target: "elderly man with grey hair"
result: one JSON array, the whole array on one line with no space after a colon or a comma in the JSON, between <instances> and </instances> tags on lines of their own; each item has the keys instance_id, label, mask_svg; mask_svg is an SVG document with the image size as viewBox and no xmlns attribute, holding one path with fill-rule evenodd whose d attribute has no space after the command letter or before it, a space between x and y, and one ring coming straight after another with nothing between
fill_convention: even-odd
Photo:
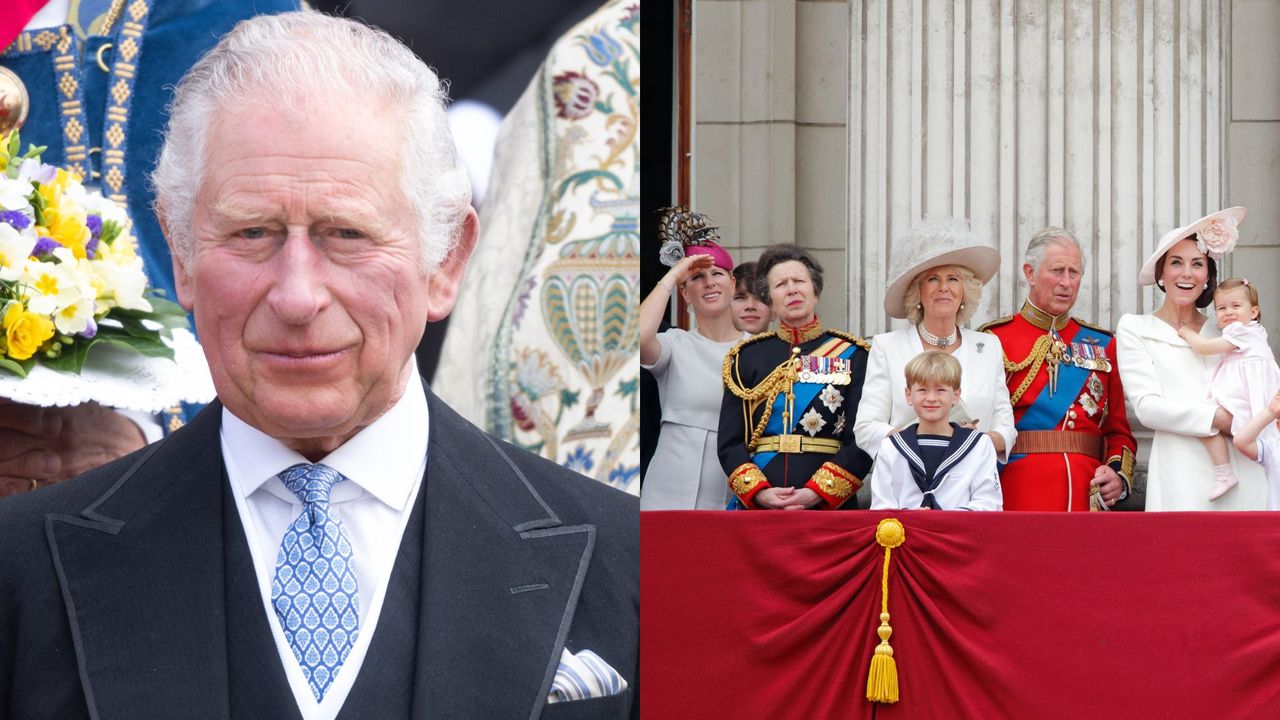
<instances>
[{"instance_id":1,"label":"elderly man with grey hair","mask_svg":"<svg viewBox=\"0 0 1280 720\"><path fill-rule=\"evenodd\" d=\"M1112 333L1068 315L1079 293L1083 270L1082 252L1078 242L1065 228L1047 227L1038 232L1027 245L1023 270L1029 295L1017 314L986 324L982 329L999 337L1003 349L1006 375L1018 435L1008 464L1000 472L1006 510L1076 511L1108 509L1126 497L1132 484L1136 443L1128 423Z\"/></svg>"},{"instance_id":2,"label":"elderly man with grey hair","mask_svg":"<svg viewBox=\"0 0 1280 720\"><path fill-rule=\"evenodd\" d=\"M482 434L434 397L418 375L412 355L427 322L449 314L478 228L465 175L455 163L440 79L406 48L379 30L313 13L290 13L242 22L190 71L176 90L166 141L154 177L159 219L172 248L179 301L194 314L219 397L182 431L98 470L0 507L0 717L551 718L638 716L638 510L635 499Z\"/></svg>"}]
</instances>

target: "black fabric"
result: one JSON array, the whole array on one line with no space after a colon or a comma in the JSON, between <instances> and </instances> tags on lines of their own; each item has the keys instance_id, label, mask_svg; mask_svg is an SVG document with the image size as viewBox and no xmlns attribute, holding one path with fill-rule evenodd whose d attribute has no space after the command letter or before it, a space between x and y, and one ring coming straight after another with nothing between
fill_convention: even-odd
<instances>
[{"instance_id":1,"label":"black fabric","mask_svg":"<svg viewBox=\"0 0 1280 720\"><path fill-rule=\"evenodd\" d=\"M223 536L226 580L228 686L230 717L236 720L253 720L266 717L281 720L300 719L300 714L272 635L247 540L229 484L224 481L223 505Z\"/></svg>"},{"instance_id":2,"label":"black fabric","mask_svg":"<svg viewBox=\"0 0 1280 720\"><path fill-rule=\"evenodd\" d=\"M219 440L221 406L215 400L188 425L155 445L68 482L0 502L0 651L0 718L231 718L228 625L261 635L235 636L236 676L249 675L241 653L252 645L279 665L279 656L263 628L267 619L256 585L245 580L247 547L224 552L226 486ZM638 717L639 580L637 499L489 437L428 393L430 438L420 570L421 600L406 610L418 617L412 685L389 693L374 686L360 692L406 696L412 718L535 718ZM544 707L545 697L562 649L597 651L631 686L618 698Z\"/></svg>"}]
</instances>

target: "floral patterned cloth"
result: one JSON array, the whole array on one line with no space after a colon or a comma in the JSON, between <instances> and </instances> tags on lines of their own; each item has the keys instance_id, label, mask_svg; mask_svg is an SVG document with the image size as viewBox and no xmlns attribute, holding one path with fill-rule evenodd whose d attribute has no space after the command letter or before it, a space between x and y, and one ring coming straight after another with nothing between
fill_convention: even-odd
<instances>
[{"instance_id":1,"label":"floral patterned cloth","mask_svg":"<svg viewBox=\"0 0 1280 720\"><path fill-rule=\"evenodd\" d=\"M481 235L453 316L433 386L437 393L464 416L499 436L603 482L635 494L639 491L638 307L639 303L639 0L609 2L559 39L536 77L502 125L491 186L482 214Z\"/></svg>"}]
</instances>

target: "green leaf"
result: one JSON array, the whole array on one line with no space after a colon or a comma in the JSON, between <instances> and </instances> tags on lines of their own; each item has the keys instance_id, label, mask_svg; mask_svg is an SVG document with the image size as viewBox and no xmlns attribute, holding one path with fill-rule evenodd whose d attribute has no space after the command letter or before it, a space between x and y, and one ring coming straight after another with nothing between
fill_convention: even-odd
<instances>
[{"instance_id":1,"label":"green leaf","mask_svg":"<svg viewBox=\"0 0 1280 720\"><path fill-rule=\"evenodd\" d=\"M109 246L115 241L122 231L121 225L117 221L108 220L103 222L100 239L101 241Z\"/></svg>"},{"instance_id":2,"label":"green leaf","mask_svg":"<svg viewBox=\"0 0 1280 720\"><path fill-rule=\"evenodd\" d=\"M102 343L106 343L134 350L146 356L173 359L173 350L157 337L144 338L131 336L121 329L100 326L98 334L89 340L79 339L76 344L66 349L59 357L53 358L42 357L41 362L51 369L79 374L85 365L90 349Z\"/></svg>"},{"instance_id":3,"label":"green leaf","mask_svg":"<svg viewBox=\"0 0 1280 720\"><path fill-rule=\"evenodd\" d=\"M11 372L21 378L25 378L28 372L28 368L16 361L5 357L0 357L0 370Z\"/></svg>"},{"instance_id":4,"label":"green leaf","mask_svg":"<svg viewBox=\"0 0 1280 720\"><path fill-rule=\"evenodd\" d=\"M47 150L47 146L37 146L33 144L29 144L28 149L25 155L23 155L23 159L34 158L38 158Z\"/></svg>"},{"instance_id":5,"label":"green leaf","mask_svg":"<svg viewBox=\"0 0 1280 720\"><path fill-rule=\"evenodd\" d=\"M8 137L8 141L7 154L12 158L18 156L20 149L20 139L18 130L13 130Z\"/></svg>"}]
</instances>

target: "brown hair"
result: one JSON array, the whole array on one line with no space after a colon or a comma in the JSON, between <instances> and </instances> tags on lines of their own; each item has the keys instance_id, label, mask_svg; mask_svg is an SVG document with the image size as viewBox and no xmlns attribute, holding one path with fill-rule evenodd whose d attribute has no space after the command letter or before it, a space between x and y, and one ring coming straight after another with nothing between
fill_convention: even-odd
<instances>
[{"instance_id":1,"label":"brown hair","mask_svg":"<svg viewBox=\"0 0 1280 720\"><path fill-rule=\"evenodd\" d=\"M1205 254L1208 270L1207 286L1196 299L1194 304L1196 308L1205 308L1212 304L1217 278L1217 262L1212 258ZM1157 261L1155 267L1156 287L1162 292L1166 292L1160 280L1167 255L1167 250ZM1193 234L1184 239L1198 240L1198 236Z\"/></svg>"},{"instance_id":2,"label":"brown hair","mask_svg":"<svg viewBox=\"0 0 1280 720\"><path fill-rule=\"evenodd\" d=\"M905 368L905 375L908 388L914 384L926 384L934 382L944 385L953 389L960 389L962 367L957 359L950 354L937 350L928 350L917 355L908 362Z\"/></svg>"},{"instance_id":3,"label":"brown hair","mask_svg":"<svg viewBox=\"0 0 1280 720\"><path fill-rule=\"evenodd\" d=\"M1240 288L1244 288L1248 299L1251 305L1260 309L1256 319L1260 322L1262 318L1259 303L1259 297L1255 286L1246 279L1236 278L1228 278L1217 285L1213 295L1215 299L1219 292L1232 290Z\"/></svg>"},{"instance_id":4,"label":"brown hair","mask_svg":"<svg viewBox=\"0 0 1280 720\"><path fill-rule=\"evenodd\" d=\"M734 267L732 273L735 280L735 291L742 290L756 296L758 298L762 298L757 293L756 281L757 275L757 264L754 260L740 263Z\"/></svg>"},{"instance_id":5,"label":"brown hair","mask_svg":"<svg viewBox=\"0 0 1280 720\"><path fill-rule=\"evenodd\" d=\"M794 244L777 244L766 249L760 257L757 264L754 295L767 302L770 296L767 276L770 270L777 265L789 261L798 261L808 269L815 297L820 297L823 289L823 268L814 256Z\"/></svg>"}]
</instances>

